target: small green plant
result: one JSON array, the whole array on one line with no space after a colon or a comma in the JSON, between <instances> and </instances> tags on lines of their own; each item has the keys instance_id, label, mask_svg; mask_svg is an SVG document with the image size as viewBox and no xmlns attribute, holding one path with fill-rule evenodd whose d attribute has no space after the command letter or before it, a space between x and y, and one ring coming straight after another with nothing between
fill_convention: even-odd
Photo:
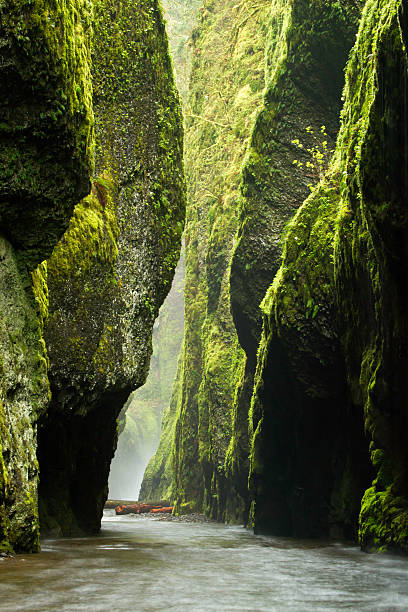
<instances>
[{"instance_id":1,"label":"small green plant","mask_svg":"<svg viewBox=\"0 0 408 612\"><path fill-rule=\"evenodd\" d=\"M304 163L303 161L296 159L291 163L299 168L308 167L316 178L316 182L322 179L327 169L330 158L334 151L334 149L329 150L328 145L326 128L323 124L320 129L320 132L317 136L311 126L306 127L307 134L311 135L314 141L314 145L307 147L298 139L293 140L290 142L299 148L309 154L309 159ZM312 192L314 186L313 182L308 185ZM325 138L322 142L321 138Z\"/></svg>"}]
</instances>

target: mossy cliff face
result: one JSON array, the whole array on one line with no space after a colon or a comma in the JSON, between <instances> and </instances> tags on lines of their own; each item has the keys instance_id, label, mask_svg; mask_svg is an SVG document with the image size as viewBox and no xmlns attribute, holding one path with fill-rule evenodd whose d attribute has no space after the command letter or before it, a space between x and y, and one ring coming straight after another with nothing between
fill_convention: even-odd
<instances>
[{"instance_id":1,"label":"mossy cliff face","mask_svg":"<svg viewBox=\"0 0 408 612\"><path fill-rule=\"evenodd\" d=\"M184 331L184 294L185 262L183 252L176 269L171 289L161 308L153 330L153 348L148 377L144 385L132 393L123 411L126 422L119 438L118 445L109 475L109 498L114 499L136 499L142 480L144 469L156 450L159 442L162 418L165 410L169 405ZM142 491L140 495L142 499L148 499L149 495Z\"/></svg>"},{"instance_id":2,"label":"mossy cliff face","mask_svg":"<svg viewBox=\"0 0 408 612\"><path fill-rule=\"evenodd\" d=\"M347 171L338 223L335 248L337 302L341 319L340 327L346 358L348 381L354 402L363 409L364 424L371 440L370 446L371 458L376 477L362 500L359 535L361 545L365 550L384 549L408 552L408 514L407 373L407 293L406 289L408 229L406 198L408 182L408 102L405 94L408 76L407 70L408 6L405 1L371 2L366 5L355 50L347 70L346 100L343 115L344 128L338 145L343 151L344 167Z\"/></svg>"},{"instance_id":3,"label":"mossy cliff face","mask_svg":"<svg viewBox=\"0 0 408 612\"><path fill-rule=\"evenodd\" d=\"M70 0L64 3L35 0L2 0L0 7L0 35L1 43L0 84L1 88L0 161L2 172L0 191L0 223L6 237L31 267L46 258L65 229L74 205L89 192L89 178L92 167L92 100L90 72L90 45L91 3L87 0Z\"/></svg>"},{"instance_id":4,"label":"mossy cliff face","mask_svg":"<svg viewBox=\"0 0 408 612\"><path fill-rule=\"evenodd\" d=\"M201 7L198 25L193 32L193 54L189 104L185 106L186 132L185 158L188 181L188 203L185 239L186 251L185 324L184 355L179 374L179 390L174 390L173 400L177 399L177 413L173 451L174 489L178 511L203 510L218 518L223 518L224 509L223 490L225 458L231 432L231 408L243 358L230 313L229 290L229 265L237 223L240 169L264 86L264 44L269 2L246 2L241 4L223 1L207 2Z\"/></svg>"},{"instance_id":5,"label":"mossy cliff face","mask_svg":"<svg viewBox=\"0 0 408 612\"><path fill-rule=\"evenodd\" d=\"M257 532L269 532L280 535L304 537L355 537L361 495L370 478L370 469L360 410L352 403L347 389L345 367L336 319L333 258L335 223L339 194L334 185L328 182L314 191L301 208L289 226L282 265L262 304L264 315L264 328L259 349L254 392L249 415L251 448L250 463L250 496L253 503L250 518Z\"/></svg>"},{"instance_id":6,"label":"mossy cliff face","mask_svg":"<svg viewBox=\"0 0 408 612\"><path fill-rule=\"evenodd\" d=\"M193 35L194 43L189 105L186 109L187 126L186 157L190 192L186 234L187 271L186 290L186 332L180 394L173 453L177 509L201 507L217 518L243 520L247 511L248 439L247 420L261 326L258 306L279 266L283 228L309 192L309 184L317 181L322 170L318 164L309 166L306 149L316 148L325 140L327 149L334 143L338 122L344 65L357 28L357 11L351 4L296 2L288 6L280 1L263 5L247 3L238 9L212 2L202 7L199 24ZM222 45L230 50L225 54L218 46L223 29ZM237 328L241 346L247 351L248 364L237 340ZM302 150L291 142L297 138L302 139ZM268 86L262 101L264 80ZM292 163L296 157L301 160L297 166ZM250 147L245 157L250 134ZM231 305L235 324L231 320Z\"/></svg>"},{"instance_id":7,"label":"mossy cliff face","mask_svg":"<svg viewBox=\"0 0 408 612\"><path fill-rule=\"evenodd\" d=\"M110 0L95 1L93 61L94 106L96 123L96 174L91 195L78 205L68 230L48 262L50 307L45 334L50 360L50 378L53 400L40 437L41 507L44 527L67 533L98 530L106 496L110 461L116 448L117 417L131 391L145 382L150 359L152 327L160 306L169 289L179 254L184 212L184 188L182 166L182 129L178 98L175 91L162 16L156 0L115 2Z\"/></svg>"},{"instance_id":8,"label":"mossy cliff face","mask_svg":"<svg viewBox=\"0 0 408 612\"><path fill-rule=\"evenodd\" d=\"M364 550L407 550L406 399L406 293L405 289L407 222L405 202L407 157L407 103L403 94L407 78L406 37L407 33L406 6L399 1L369 1L364 9L357 40L346 71L345 101L335 155L324 180L303 205L288 229L282 265L263 302L264 328L259 350L255 387L250 416L252 446L251 471L252 518L257 529L287 534L309 535L336 532L355 535L361 498L374 473L374 484L366 490L361 503L359 538Z\"/></svg>"},{"instance_id":9,"label":"mossy cliff face","mask_svg":"<svg viewBox=\"0 0 408 612\"><path fill-rule=\"evenodd\" d=\"M6 239L0 237L0 305L2 314L0 324L0 381L0 547L0 551L37 551L39 547L39 531L37 501L38 463L36 458L37 438L37 421L47 408L49 397L46 351L41 336L42 319L39 305L34 298L31 274L19 268L14 249ZM38 297L46 304L44 277L41 270L33 274Z\"/></svg>"},{"instance_id":10,"label":"mossy cliff face","mask_svg":"<svg viewBox=\"0 0 408 612\"><path fill-rule=\"evenodd\" d=\"M92 153L92 116L89 62L90 44L90 5L85 1L78 0L61 3L28 2L3 0L0 4L0 81L2 89L0 135L0 299L1 303L0 340L0 550L35 551L39 550L39 531L37 501L38 464L36 456L38 419L45 413L49 400L49 385L47 377L47 357L42 335L43 320L46 315L48 302L45 264L32 271L50 252L67 226L74 204L89 191Z\"/></svg>"},{"instance_id":11,"label":"mossy cliff face","mask_svg":"<svg viewBox=\"0 0 408 612\"><path fill-rule=\"evenodd\" d=\"M297 0L289 5L280 1L273 1L269 20L266 53L266 89L263 104L256 121L242 171L242 200L236 246L234 250L231 267L231 306L240 343L246 353L245 373L238 389L234 410L233 436L229 453L229 467L230 479L241 492L247 488L248 451L247 422L262 324L260 304L281 263L283 236L288 222L310 192L310 186L317 183L323 173L338 131L345 63L357 31L358 10L355 2L328 2ZM231 491L232 505L235 492Z\"/></svg>"},{"instance_id":12,"label":"mossy cliff face","mask_svg":"<svg viewBox=\"0 0 408 612\"><path fill-rule=\"evenodd\" d=\"M280 264L283 228L310 192L309 185L319 181L322 168L307 150L321 147L324 140L328 149L333 148L338 129L345 64L356 34L358 14L356 3L345 0L341 2L333 1L296 0L289 4L276 0L271 5L266 54L266 89L263 106L257 118L243 169L243 195L237 243L234 252L231 273L231 298L234 317L240 340L249 360L255 362L261 329L260 303ZM294 140L300 141L301 149L295 144Z\"/></svg>"}]
</instances>

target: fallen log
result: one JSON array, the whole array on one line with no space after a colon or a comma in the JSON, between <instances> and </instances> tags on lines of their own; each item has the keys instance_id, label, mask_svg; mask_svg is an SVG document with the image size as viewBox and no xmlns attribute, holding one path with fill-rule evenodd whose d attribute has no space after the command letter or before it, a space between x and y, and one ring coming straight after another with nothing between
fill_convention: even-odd
<instances>
[{"instance_id":1,"label":"fallen log","mask_svg":"<svg viewBox=\"0 0 408 612\"><path fill-rule=\"evenodd\" d=\"M127 505L133 505L138 503L137 501L133 500L121 500L117 499L119 500L107 500L105 503L104 508L107 509L114 509L118 506Z\"/></svg>"},{"instance_id":2,"label":"fallen log","mask_svg":"<svg viewBox=\"0 0 408 612\"><path fill-rule=\"evenodd\" d=\"M118 505L115 509L116 515L135 514L147 513L154 509L159 509L164 507L168 508L169 506L168 501L166 505L161 502L156 503L142 503L128 504Z\"/></svg>"},{"instance_id":3,"label":"fallen log","mask_svg":"<svg viewBox=\"0 0 408 612\"><path fill-rule=\"evenodd\" d=\"M170 507L166 507L154 508L150 510L150 513L169 513L173 511L173 506L168 506Z\"/></svg>"}]
</instances>

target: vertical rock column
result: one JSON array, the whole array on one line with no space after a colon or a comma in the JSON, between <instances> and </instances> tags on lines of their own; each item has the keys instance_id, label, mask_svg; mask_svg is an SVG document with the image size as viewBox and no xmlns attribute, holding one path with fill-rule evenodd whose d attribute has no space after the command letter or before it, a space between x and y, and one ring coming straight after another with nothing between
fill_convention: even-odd
<instances>
[{"instance_id":1,"label":"vertical rock column","mask_svg":"<svg viewBox=\"0 0 408 612\"><path fill-rule=\"evenodd\" d=\"M93 62L94 103L96 123L96 173L91 194L77 206L69 228L48 262L49 314L45 335L50 361L50 380L53 397L48 416L41 424L39 455L41 474L41 510L43 527L67 534L98 531L106 497L110 462L116 446L118 415L131 391L144 383L149 366L152 327L160 306L169 289L179 254L184 215L184 184L182 164L182 123L178 97L174 85L163 19L156 0L124 1L102 0L95 4Z\"/></svg>"},{"instance_id":2,"label":"vertical rock column","mask_svg":"<svg viewBox=\"0 0 408 612\"><path fill-rule=\"evenodd\" d=\"M204 1L197 27L193 32L193 49L189 104L185 107L186 125L186 169L188 180L188 202L185 239L186 245L185 334L182 362L179 371L179 390L174 390L172 405L177 401L177 412L173 450L174 488L178 511L205 511L215 518L224 519L225 502L225 461L231 434L231 414L236 385L241 373L243 352L239 345L230 310L229 287L229 267L237 225L240 171L264 85L264 51L266 24L270 6L269 1L237 3L233 0ZM167 429L163 436L170 437Z\"/></svg>"},{"instance_id":3,"label":"vertical rock column","mask_svg":"<svg viewBox=\"0 0 408 612\"><path fill-rule=\"evenodd\" d=\"M407 203L408 181L408 107L407 94L408 72L407 42L408 36L408 5L406 1L390 0L372 1L366 3L356 45L348 66L343 117L344 126L338 145L343 150L345 182L336 243L336 289L349 386L354 400L364 415L364 424L370 438L370 455L375 478L362 499L359 526L360 543L364 550L387 550L408 553L408 458L407 417L408 395L407 377L408 367L408 294L407 289L408 267L408 220Z\"/></svg>"}]
</instances>

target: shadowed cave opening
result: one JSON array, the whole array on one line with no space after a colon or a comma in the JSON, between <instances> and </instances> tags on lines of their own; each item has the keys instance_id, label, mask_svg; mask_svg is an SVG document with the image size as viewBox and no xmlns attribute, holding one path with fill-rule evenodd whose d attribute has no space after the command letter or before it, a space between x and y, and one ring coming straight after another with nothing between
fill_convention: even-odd
<instances>
[{"instance_id":1,"label":"shadowed cave opening","mask_svg":"<svg viewBox=\"0 0 408 612\"><path fill-rule=\"evenodd\" d=\"M256 505L255 532L279 536L308 538L331 537L355 539L362 494L371 483L373 475L368 452L368 440L364 430L361 410L346 399L348 394L344 387L340 358L328 374L325 397L315 397L294 377L287 351L279 340L273 339L269 350L261 399L264 407L262 431L258 441L260 469L254 479Z\"/></svg>"}]
</instances>

